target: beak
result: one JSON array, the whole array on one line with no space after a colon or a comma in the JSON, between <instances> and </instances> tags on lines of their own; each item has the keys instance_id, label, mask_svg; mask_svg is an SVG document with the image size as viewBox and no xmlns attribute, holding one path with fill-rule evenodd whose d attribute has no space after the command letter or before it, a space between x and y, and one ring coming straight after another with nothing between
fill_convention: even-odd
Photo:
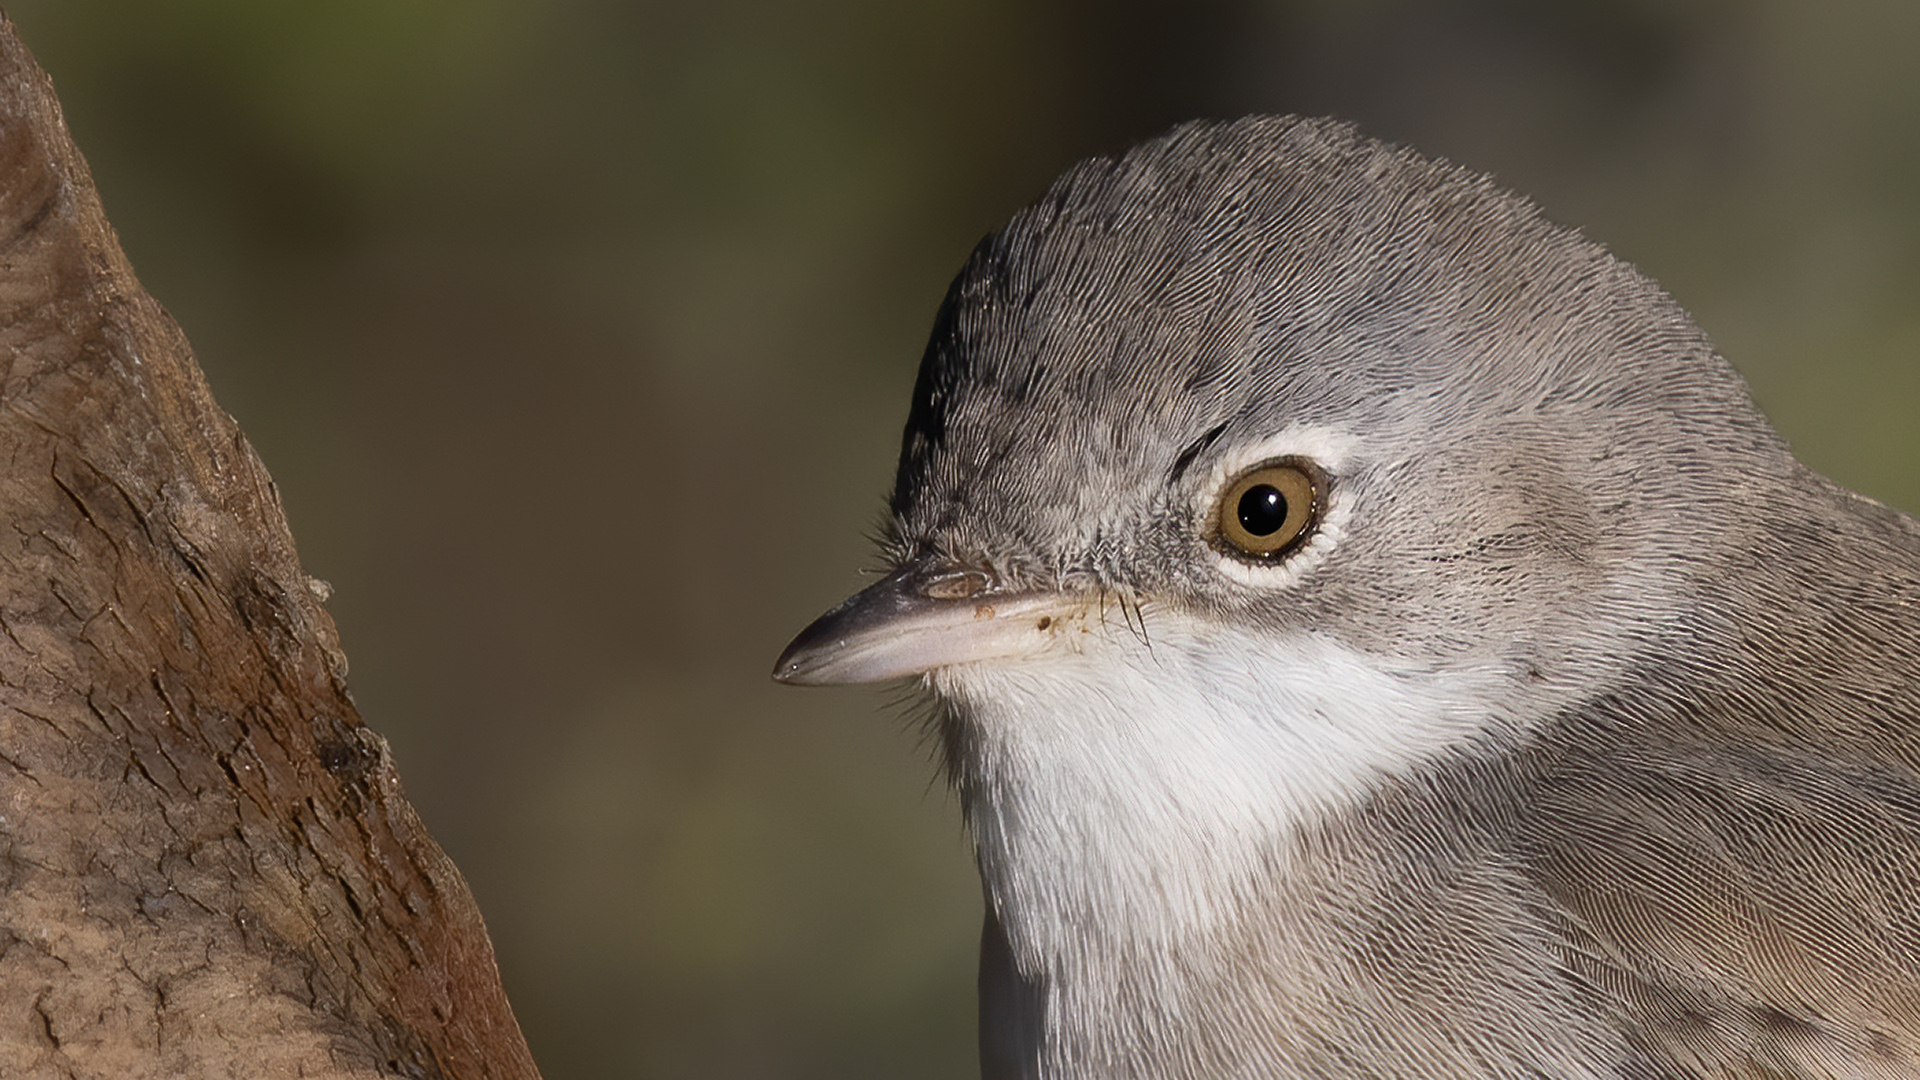
<instances>
[{"instance_id":1,"label":"beak","mask_svg":"<svg viewBox=\"0 0 1920 1080\"><path fill-rule=\"evenodd\" d=\"M1056 593L1006 593L995 591L986 575L973 571L957 571L915 562L905 566L858 593L802 630L777 660L772 676L778 682L800 685L837 685L873 683L921 674L950 665L1023 656L1041 651L1070 623L1083 621L1085 603Z\"/></svg>"}]
</instances>

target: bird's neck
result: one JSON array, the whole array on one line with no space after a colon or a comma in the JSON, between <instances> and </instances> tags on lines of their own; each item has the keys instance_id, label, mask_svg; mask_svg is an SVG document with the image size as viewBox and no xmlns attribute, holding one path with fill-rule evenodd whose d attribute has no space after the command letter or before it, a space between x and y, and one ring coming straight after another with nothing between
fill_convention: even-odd
<instances>
[{"instance_id":1,"label":"bird's neck","mask_svg":"<svg viewBox=\"0 0 1920 1080\"><path fill-rule=\"evenodd\" d=\"M1117 970L1134 961L1190 972L1230 929L1243 898L1286 873L1301 831L1360 802L1387 776L1399 774L1474 735L1485 714L1462 703L1485 698L1438 676L1392 670L1336 644L1304 635L1280 642L1265 637L1191 634L1161 622L1142 640L1124 632L1016 664L945 669L931 680L952 711L954 765L982 874L1016 968L1026 979L1077 986L1091 994L1121 978L1137 984L1143 973Z\"/></svg>"}]
</instances>

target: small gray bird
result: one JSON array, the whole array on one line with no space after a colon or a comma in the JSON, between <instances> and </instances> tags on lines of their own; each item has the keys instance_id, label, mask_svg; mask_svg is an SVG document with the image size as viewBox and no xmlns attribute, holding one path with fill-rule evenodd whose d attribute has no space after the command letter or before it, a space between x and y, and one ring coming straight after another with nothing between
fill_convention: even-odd
<instances>
[{"instance_id":1,"label":"small gray bird","mask_svg":"<svg viewBox=\"0 0 1920 1080\"><path fill-rule=\"evenodd\" d=\"M988 1078L1920 1078L1920 525L1800 465L1687 314L1643 275L1482 177L1313 119L1190 124L1118 157L1083 161L973 253L939 311L911 403L884 547L892 572L801 632L774 672L785 683L857 683L915 677L929 690L988 896L980 981L982 1070Z\"/></svg>"}]
</instances>

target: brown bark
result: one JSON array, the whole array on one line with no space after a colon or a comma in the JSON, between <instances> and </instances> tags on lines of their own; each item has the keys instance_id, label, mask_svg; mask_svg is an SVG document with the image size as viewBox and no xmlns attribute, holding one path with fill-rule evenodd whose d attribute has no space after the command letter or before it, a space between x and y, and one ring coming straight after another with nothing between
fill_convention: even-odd
<instances>
[{"instance_id":1,"label":"brown bark","mask_svg":"<svg viewBox=\"0 0 1920 1080\"><path fill-rule=\"evenodd\" d=\"M215 405L178 326L137 284L66 131L50 83L0 14L0 1076L301 1076L538 1077L501 988L482 921L463 879L425 832L403 795L382 739L363 726L344 685L345 663L318 584L303 574L271 480L232 420Z\"/></svg>"}]
</instances>

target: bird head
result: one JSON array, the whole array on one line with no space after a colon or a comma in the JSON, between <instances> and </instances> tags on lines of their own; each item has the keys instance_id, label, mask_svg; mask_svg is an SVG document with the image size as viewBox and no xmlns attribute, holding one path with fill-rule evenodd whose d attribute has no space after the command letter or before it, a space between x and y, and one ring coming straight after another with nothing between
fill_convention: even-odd
<instances>
[{"instance_id":1,"label":"bird head","mask_svg":"<svg viewBox=\"0 0 1920 1080\"><path fill-rule=\"evenodd\" d=\"M1745 544L1796 468L1733 372L1676 304L1637 271L1484 178L1319 120L1260 118L1185 126L1118 157L1083 161L973 253L946 296L918 373L884 543L893 572L806 629L778 662L775 678L799 684L921 678L941 704L946 745L995 893L1028 910L1066 891L1194 913L1223 890L1185 890L1179 881L1246 872L1269 839L1361 799L1375 784L1445 756L1522 739L1536 725L1690 631L1692 596L1716 546Z\"/></svg>"}]
</instances>

